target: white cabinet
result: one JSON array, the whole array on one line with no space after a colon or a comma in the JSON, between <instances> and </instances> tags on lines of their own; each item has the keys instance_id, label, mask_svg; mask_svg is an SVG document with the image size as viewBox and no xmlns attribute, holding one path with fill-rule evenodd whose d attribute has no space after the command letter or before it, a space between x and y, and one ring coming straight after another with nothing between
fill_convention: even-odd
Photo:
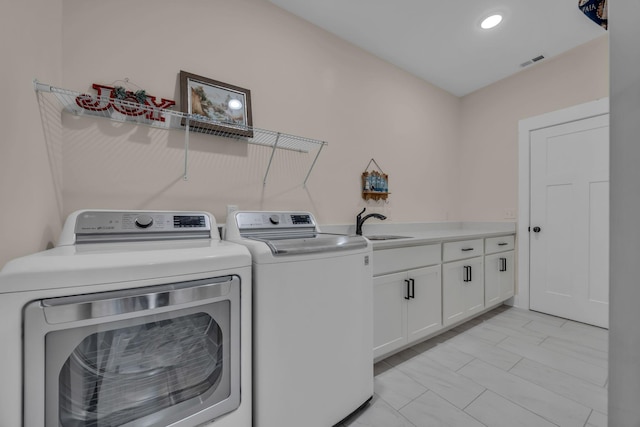
<instances>
[{"instance_id":1,"label":"white cabinet","mask_svg":"<svg viewBox=\"0 0 640 427\"><path fill-rule=\"evenodd\" d=\"M499 304L514 295L515 276L514 271L515 235L494 236L424 245L408 246L377 250L373 251L374 321L374 358L378 360L427 337L432 336Z\"/></svg>"},{"instance_id":2,"label":"white cabinet","mask_svg":"<svg viewBox=\"0 0 640 427\"><path fill-rule=\"evenodd\" d=\"M445 262L442 267L443 273L442 291L443 295L442 305L443 317L443 325L447 326L462 320L484 309L484 284L483 239L454 242L445 242L443 248L443 258L453 262Z\"/></svg>"},{"instance_id":3,"label":"white cabinet","mask_svg":"<svg viewBox=\"0 0 640 427\"><path fill-rule=\"evenodd\" d=\"M504 301L514 295L514 286L515 282L514 267L514 251L507 251L509 252L498 253L485 256L485 305L488 307Z\"/></svg>"},{"instance_id":4,"label":"white cabinet","mask_svg":"<svg viewBox=\"0 0 640 427\"><path fill-rule=\"evenodd\" d=\"M408 278L407 272L398 273L380 276L373 279L374 323L373 327L374 335L373 339L374 349L374 358L390 352L401 347L407 343L406 310L406 301L403 296L405 283L404 280Z\"/></svg>"},{"instance_id":5,"label":"white cabinet","mask_svg":"<svg viewBox=\"0 0 640 427\"><path fill-rule=\"evenodd\" d=\"M380 357L429 335L442 327L441 289L441 244L432 244L379 250L373 251L374 290L374 357Z\"/></svg>"},{"instance_id":6,"label":"white cabinet","mask_svg":"<svg viewBox=\"0 0 640 427\"><path fill-rule=\"evenodd\" d=\"M465 260L447 263L443 264L443 325L446 326L457 322L483 310L484 308L484 282L483 261L482 257L476 257Z\"/></svg>"},{"instance_id":7,"label":"white cabinet","mask_svg":"<svg viewBox=\"0 0 640 427\"><path fill-rule=\"evenodd\" d=\"M407 334L409 342L413 342L428 335L441 327L442 323L441 294L441 276L440 265L415 270L408 272L410 283L410 298L407 302Z\"/></svg>"},{"instance_id":8,"label":"white cabinet","mask_svg":"<svg viewBox=\"0 0 640 427\"><path fill-rule=\"evenodd\" d=\"M442 325L440 265L415 269L404 272L384 275L374 277L374 357L378 357L416 341L440 329Z\"/></svg>"},{"instance_id":9,"label":"white cabinet","mask_svg":"<svg viewBox=\"0 0 640 427\"><path fill-rule=\"evenodd\" d=\"M515 265L515 258L514 253L515 239L513 235L486 239L485 250L486 253L485 258L485 306L488 307L499 304L514 295L515 279L514 269Z\"/></svg>"}]
</instances>

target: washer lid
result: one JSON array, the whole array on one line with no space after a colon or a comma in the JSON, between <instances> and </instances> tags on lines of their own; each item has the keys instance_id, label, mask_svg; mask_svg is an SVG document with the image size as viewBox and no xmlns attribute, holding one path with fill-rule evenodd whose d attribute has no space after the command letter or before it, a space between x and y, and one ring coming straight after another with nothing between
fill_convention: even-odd
<instances>
[{"instance_id":1,"label":"washer lid","mask_svg":"<svg viewBox=\"0 0 640 427\"><path fill-rule=\"evenodd\" d=\"M364 237L360 236L350 236L337 234L321 233L306 233L301 235L291 234L269 234L246 236L250 239L264 242L270 249L274 256L284 256L306 254L320 253L353 250L366 248L368 243Z\"/></svg>"}]
</instances>

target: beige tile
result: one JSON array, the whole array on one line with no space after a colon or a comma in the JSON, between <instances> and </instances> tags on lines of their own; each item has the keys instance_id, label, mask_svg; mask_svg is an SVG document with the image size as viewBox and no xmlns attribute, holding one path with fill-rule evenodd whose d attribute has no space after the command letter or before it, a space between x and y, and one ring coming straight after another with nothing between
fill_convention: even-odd
<instances>
[{"instance_id":1,"label":"beige tile","mask_svg":"<svg viewBox=\"0 0 640 427\"><path fill-rule=\"evenodd\" d=\"M565 319L536 312L513 307L509 310L508 310L501 314L503 317L534 321L538 321L553 326L560 327L565 324L567 320Z\"/></svg>"},{"instance_id":2,"label":"beige tile","mask_svg":"<svg viewBox=\"0 0 640 427\"><path fill-rule=\"evenodd\" d=\"M570 331L574 333L580 334L581 336L586 335L599 339L604 340L608 340L608 330L606 329L569 320L562 326L562 329Z\"/></svg>"},{"instance_id":3,"label":"beige tile","mask_svg":"<svg viewBox=\"0 0 640 427\"><path fill-rule=\"evenodd\" d=\"M471 361L473 357L459 350L455 347L449 344L443 343L423 354L423 355L453 371L456 371Z\"/></svg>"},{"instance_id":4,"label":"beige tile","mask_svg":"<svg viewBox=\"0 0 640 427\"><path fill-rule=\"evenodd\" d=\"M399 409L419 396L427 391L427 388L415 381L404 373L397 369L390 369L374 378L374 392L395 409Z\"/></svg>"},{"instance_id":5,"label":"beige tile","mask_svg":"<svg viewBox=\"0 0 640 427\"><path fill-rule=\"evenodd\" d=\"M508 327L517 328L521 328L532 320L527 318L519 318L511 316L505 315L498 315L491 318L485 320L485 323L498 324Z\"/></svg>"},{"instance_id":6,"label":"beige tile","mask_svg":"<svg viewBox=\"0 0 640 427\"><path fill-rule=\"evenodd\" d=\"M576 341L569 341L555 337L548 337L540 344L541 346L583 361L607 369L608 365L608 352L597 349Z\"/></svg>"},{"instance_id":7,"label":"beige tile","mask_svg":"<svg viewBox=\"0 0 640 427\"><path fill-rule=\"evenodd\" d=\"M483 427L485 426L461 410L432 392L427 392L403 408L400 412L417 427Z\"/></svg>"},{"instance_id":8,"label":"beige tile","mask_svg":"<svg viewBox=\"0 0 640 427\"><path fill-rule=\"evenodd\" d=\"M508 370L516 364L522 357L517 354L495 346L488 343L482 340L466 334L463 334L448 341L448 344L455 347L461 351L478 359L482 360L503 370Z\"/></svg>"},{"instance_id":9,"label":"beige tile","mask_svg":"<svg viewBox=\"0 0 640 427\"><path fill-rule=\"evenodd\" d=\"M596 411L593 411L585 427L607 427L608 425L608 421L607 416L603 414Z\"/></svg>"},{"instance_id":10,"label":"beige tile","mask_svg":"<svg viewBox=\"0 0 640 427\"><path fill-rule=\"evenodd\" d=\"M556 425L550 422L528 410L502 397L497 394L487 390L469 405L464 411L487 426L496 427L555 427Z\"/></svg>"},{"instance_id":11,"label":"beige tile","mask_svg":"<svg viewBox=\"0 0 640 427\"><path fill-rule=\"evenodd\" d=\"M596 366L588 363L543 347L530 344L512 337L509 337L498 345L498 347L513 353L517 354L545 365L593 383L599 386L604 386L608 373L606 368Z\"/></svg>"},{"instance_id":12,"label":"beige tile","mask_svg":"<svg viewBox=\"0 0 640 427\"><path fill-rule=\"evenodd\" d=\"M494 345L500 342L505 339L508 335L500 331L498 331L494 328L487 327L485 322L478 325L466 331L466 334L482 340Z\"/></svg>"},{"instance_id":13,"label":"beige tile","mask_svg":"<svg viewBox=\"0 0 640 427\"><path fill-rule=\"evenodd\" d=\"M598 386L594 384L528 359L523 359L509 371L511 373L583 405L606 414L608 397L606 388Z\"/></svg>"},{"instance_id":14,"label":"beige tile","mask_svg":"<svg viewBox=\"0 0 640 427\"><path fill-rule=\"evenodd\" d=\"M606 382L606 357L608 332L602 329L538 313L503 306L482 315L472 322L418 344L374 365L376 394L369 406L343 423L339 427L360 427L483 426L546 426L551 423L561 426L600 427L606 426L606 389L596 382ZM507 373L497 365L511 370ZM505 352L513 354L505 358Z\"/></svg>"},{"instance_id":15,"label":"beige tile","mask_svg":"<svg viewBox=\"0 0 640 427\"><path fill-rule=\"evenodd\" d=\"M560 426L575 427L583 427L590 414L591 409L505 371L478 360L474 360L459 371L459 373L508 400Z\"/></svg>"},{"instance_id":16,"label":"beige tile","mask_svg":"<svg viewBox=\"0 0 640 427\"><path fill-rule=\"evenodd\" d=\"M520 339L528 341L533 344L539 344L549 336L522 328L519 324L513 324L507 320L501 319L496 321L492 320L486 321L482 326L488 329L494 330L508 336L516 337Z\"/></svg>"},{"instance_id":17,"label":"beige tile","mask_svg":"<svg viewBox=\"0 0 640 427\"><path fill-rule=\"evenodd\" d=\"M470 380L452 371L423 355L397 366L397 368L410 377L438 395L459 408L464 408L480 394L484 391L484 388Z\"/></svg>"},{"instance_id":18,"label":"beige tile","mask_svg":"<svg viewBox=\"0 0 640 427\"><path fill-rule=\"evenodd\" d=\"M608 351L608 340L605 338L599 338L585 335L564 328L551 325L536 320L525 325L524 328L530 330L550 336L559 338L571 342L575 342L594 349L602 351Z\"/></svg>"}]
</instances>

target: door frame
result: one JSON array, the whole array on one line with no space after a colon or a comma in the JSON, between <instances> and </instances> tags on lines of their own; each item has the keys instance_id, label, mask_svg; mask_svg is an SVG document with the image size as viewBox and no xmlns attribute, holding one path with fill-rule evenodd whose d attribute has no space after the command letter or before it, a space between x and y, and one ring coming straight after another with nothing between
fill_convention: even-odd
<instances>
[{"instance_id":1,"label":"door frame","mask_svg":"<svg viewBox=\"0 0 640 427\"><path fill-rule=\"evenodd\" d=\"M518 159L518 212L517 231L518 265L517 284L518 291L514 299L514 306L525 309L530 309L530 283L529 279L530 271L530 242L528 228L530 224L530 146L531 132L545 128L599 116L609 113L609 97L525 119L519 120Z\"/></svg>"}]
</instances>

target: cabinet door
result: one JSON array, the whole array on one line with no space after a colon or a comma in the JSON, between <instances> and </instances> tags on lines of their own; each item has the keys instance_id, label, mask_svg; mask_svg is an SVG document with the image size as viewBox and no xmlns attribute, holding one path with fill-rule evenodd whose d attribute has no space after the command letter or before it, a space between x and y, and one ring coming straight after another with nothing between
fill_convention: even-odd
<instances>
[{"instance_id":1,"label":"cabinet door","mask_svg":"<svg viewBox=\"0 0 640 427\"><path fill-rule=\"evenodd\" d=\"M502 257L505 259L504 264L506 270L501 272L500 282L501 302L515 295L515 258L514 251L510 251L502 254Z\"/></svg>"},{"instance_id":2,"label":"cabinet door","mask_svg":"<svg viewBox=\"0 0 640 427\"><path fill-rule=\"evenodd\" d=\"M440 265L408 271L408 278L410 285L410 294L411 298L407 303L408 342L410 343L428 335L433 332L441 328L442 322L441 288L442 290Z\"/></svg>"},{"instance_id":3,"label":"cabinet door","mask_svg":"<svg viewBox=\"0 0 640 427\"><path fill-rule=\"evenodd\" d=\"M514 285L515 281L514 268L514 252L511 251L489 255L485 257L485 306L495 305L504 301L514 295Z\"/></svg>"},{"instance_id":4,"label":"cabinet door","mask_svg":"<svg viewBox=\"0 0 640 427\"><path fill-rule=\"evenodd\" d=\"M406 282L407 276L406 272L380 276L373 279L374 321L373 329L374 331L374 358L401 347L407 343L407 321L406 304L408 295Z\"/></svg>"},{"instance_id":5,"label":"cabinet door","mask_svg":"<svg viewBox=\"0 0 640 427\"><path fill-rule=\"evenodd\" d=\"M443 264L443 325L449 325L459 321L473 314L481 311L484 307L484 270L483 260L481 257L471 258L471 259Z\"/></svg>"},{"instance_id":6,"label":"cabinet door","mask_svg":"<svg viewBox=\"0 0 640 427\"><path fill-rule=\"evenodd\" d=\"M501 270L503 265L502 254L499 253L485 256L485 305L489 306L497 304L500 300L501 294L501 278L502 274Z\"/></svg>"}]
</instances>

